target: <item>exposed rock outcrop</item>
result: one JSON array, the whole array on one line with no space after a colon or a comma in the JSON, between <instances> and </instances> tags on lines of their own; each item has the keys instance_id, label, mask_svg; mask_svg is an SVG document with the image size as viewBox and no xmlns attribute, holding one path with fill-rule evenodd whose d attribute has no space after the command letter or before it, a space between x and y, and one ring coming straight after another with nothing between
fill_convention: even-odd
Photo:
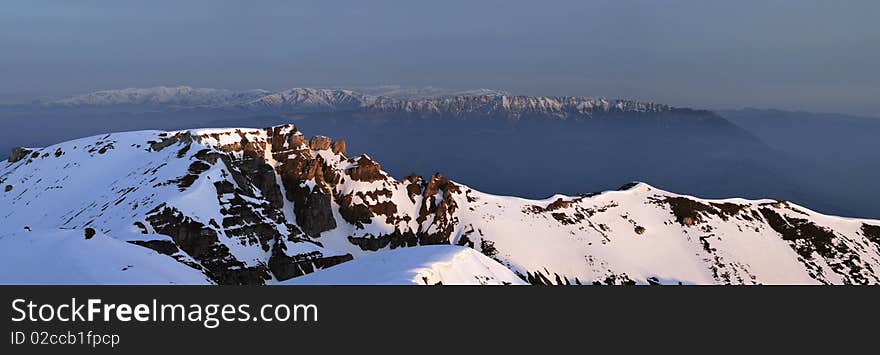
<instances>
[{"instance_id":1,"label":"exposed rock outcrop","mask_svg":"<svg viewBox=\"0 0 880 355\"><path fill-rule=\"evenodd\" d=\"M359 181L370 182L382 180L386 179L381 170L380 165L367 156L365 155L356 160L356 165L347 170L347 174L353 179Z\"/></svg>"},{"instance_id":2,"label":"exposed rock outcrop","mask_svg":"<svg viewBox=\"0 0 880 355\"><path fill-rule=\"evenodd\" d=\"M334 154L340 154L344 156L348 155L347 154L346 142L344 140L340 139L335 141L332 144L331 149Z\"/></svg>"},{"instance_id":3,"label":"exposed rock outcrop","mask_svg":"<svg viewBox=\"0 0 880 355\"><path fill-rule=\"evenodd\" d=\"M204 267L208 276L214 281L220 284L262 284L271 277L264 266L248 266L234 257L226 245L219 242L217 232L211 228L186 216L178 210L161 205L152 211L147 220L153 229L159 233L170 236L178 247L179 247Z\"/></svg>"},{"instance_id":4,"label":"exposed rock outcrop","mask_svg":"<svg viewBox=\"0 0 880 355\"><path fill-rule=\"evenodd\" d=\"M315 136L310 139L309 143L310 149L315 150L326 150L330 149L331 144L331 140L329 137L321 136Z\"/></svg>"},{"instance_id":5,"label":"exposed rock outcrop","mask_svg":"<svg viewBox=\"0 0 880 355\"><path fill-rule=\"evenodd\" d=\"M33 151L28 149L20 147L16 147L11 150L11 151L8 158L8 162L13 163L17 162L23 159L28 156L28 155Z\"/></svg>"}]
</instances>

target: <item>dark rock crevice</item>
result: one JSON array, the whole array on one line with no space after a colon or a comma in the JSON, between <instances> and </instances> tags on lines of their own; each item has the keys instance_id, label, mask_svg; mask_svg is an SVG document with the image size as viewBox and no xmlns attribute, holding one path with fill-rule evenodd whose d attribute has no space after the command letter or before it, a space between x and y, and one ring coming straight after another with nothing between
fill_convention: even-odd
<instances>
[{"instance_id":1,"label":"dark rock crevice","mask_svg":"<svg viewBox=\"0 0 880 355\"><path fill-rule=\"evenodd\" d=\"M331 256L325 256L319 252L314 252L292 256L286 254L287 246L283 240L277 240L268 264L270 270L277 280L281 281L311 273L318 269L322 269L347 261L353 260L353 256L350 254Z\"/></svg>"},{"instance_id":2,"label":"dark rock crevice","mask_svg":"<svg viewBox=\"0 0 880 355\"><path fill-rule=\"evenodd\" d=\"M204 266L206 274L210 279L219 284L264 284L270 277L265 267L255 266L248 266L234 257L226 246L220 242L216 231L184 215L179 211L163 204L151 211L147 217L147 221L157 233L170 236L177 246Z\"/></svg>"},{"instance_id":3,"label":"dark rock crevice","mask_svg":"<svg viewBox=\"0 0 880 355\"><path fill-rule=\"evenodd\" d=\"M814 271L814 277L817 277L820 281L827 282L823 277L824 271L814 260L815 256L822 257L832 270L843 277L846 284L865 284L879 281L871 272L865 273L866 267L856 252L852 249L830 229L817 225L809 220L784 216L767 207L763 207L759 210L771 228L782 236L800 256L802 261L807 268Z\"/></svg>"}]
</instances>

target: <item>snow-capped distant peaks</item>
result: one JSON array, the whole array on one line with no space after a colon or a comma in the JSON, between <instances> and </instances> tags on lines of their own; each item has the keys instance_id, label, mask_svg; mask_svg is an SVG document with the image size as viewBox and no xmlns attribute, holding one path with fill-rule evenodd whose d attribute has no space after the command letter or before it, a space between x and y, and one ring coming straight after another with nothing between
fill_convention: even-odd
<instances>
[{"instance_id":1,"label":"snow-capped distant peaks","mask_svg":"<svg viewBox=\"0 0 880 355\"><path fill-rule=\"evenodd\" d=\"M374 103L378 97L361 94L347 89L294 88L265 95L254 100L238 105L243 108L252 109L281 110L307 112L314 111L325 111L348 110L354 109Z\"/></svg>"},{"instance_id":2,"label":"snow-capped distant peaks","mask_svg":"<svg viewBox=\"0 0 880 355\"><path fill-rule=\"evenodd\" d=\"M89 106L100 107L104 106L147 105L188 106L225 105L235 102L246 102L269 94L269 91L259 89L242 91L235 91L223 89L205 88L195 88L187 86L168 87L161 86L148 88L131 88L112 90L104 90L82 95L49 102L49 105L70 107Z\"/></svg>"},{"instance_id":3,"label":"snow-capped distant peaks","mask_svg":"<svg viewBox=\"0 0 880 355\"><path fill-rule=\"evenodd\" d=\"M491 96L510 95L510 93L502 90L482 88L474 89L447 89L431 86L416 88L405 87L398 85L384 85L375 87L361 88L357 90L367 95L380 96L397 99L426 99L459 96Z\"/></svg>"},{"instance_id":4,"label":"snow-capped distant peaks","mask_svg":"<svg viewBox=\"0 0 880 355\"><path fill-rule=\"evenodd\" d=\"M541 96L500 95L492 94L475 96L458 96L422 99L380 101L364 110L375 112L392 112L425 115L433 115L457 117L503 117L516 119L528 117L547 118L593 117L594 113L623 112L662 112L674 110L671 106L660 104L630 100L597 98L570 96L553 97Z\"/></svg>"},{"instance_id":5,"label":"snow-capped distant peaks","mask_svg":"<svg viewBox=\"0 0 880 355\"><path fill-rule=\"evenodd\" d=\"M385 86L356 90L332 88L293 88L274 92L262 90L235 91L223 89L180 87L135 88L100 91L85 95L49 102L48 105L74 108L81 107L146 106L160 108L204 108L281 113L298 113L354 111L366 113L390 113L423 116L448 116L452 117L477 116L497 117L517 119L527 117L550 118L584 118L593 117L594 113L621 112L661 112L673 110L671 106L631 100L596 98L573 96L524 96L491 89L447 90L433 87L415 88L406 88L398 86Z\"/></svg>"}]
</instances>

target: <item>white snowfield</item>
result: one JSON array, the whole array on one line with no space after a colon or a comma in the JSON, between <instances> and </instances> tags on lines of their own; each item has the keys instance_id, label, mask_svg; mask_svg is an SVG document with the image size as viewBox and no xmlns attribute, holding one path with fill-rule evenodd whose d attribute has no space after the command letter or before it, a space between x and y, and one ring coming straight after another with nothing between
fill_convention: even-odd
<instances>
[{"instance_id":1,"label":"white snowfield","mask_svg":"<svg viewBox=\"0 0 880 355\"><path fill-rule=\"evenodd\" d=\"M152 250L109 237L99 232L89 239L85 239L83 229L48 229L16 232L0 235L0 258L3 266L0 270L0 284L92 284L96 285L133 284L211 284L210 280L197 270L180 263L171 257L159 254Z\"/></svg>"},{"instance_id":2,"label":"white snowfield","mask_svg":"<svg viewBox=\"0 0 880 355\"><path fill-rule=\"evenodd\" d=\"M533 200L482 193L439 176L395 179L383 173L369 157L346 157L344 148L324 136L308 141L291 125L260 129L206 129L174 132L144 131L106 134L12 153L9 162L0 162L0 283L137 284L521 284L880 284L880 221L827 216L785 201L732 199L709 200L672 193L641 183L598 194ZM93 238L84 238L86 227L98 231Z\"/></svg>"},{"instance_id":3,"label":"white snowfield","mask_svg":"<svg viewBox=\"0 0 880 355\"><path fill-rule=\"evenodd\" d=\"M513 272L491 259L470 248L446 245L430 245L410 248L402 248L368 254L351 261L314 273L280 282L285 285L470 285L526 285L525 281L516 276Z\"/></svg>"}]
</instances>

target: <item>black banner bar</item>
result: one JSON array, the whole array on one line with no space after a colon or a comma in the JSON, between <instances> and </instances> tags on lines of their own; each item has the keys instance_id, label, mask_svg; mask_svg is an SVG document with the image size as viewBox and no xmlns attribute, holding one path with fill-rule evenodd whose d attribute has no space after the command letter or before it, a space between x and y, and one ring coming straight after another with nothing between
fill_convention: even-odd
<instances>
[{"instance_id":1,"label":"black banner bar","mask_svg":"<svg viewBox=\"0 0 880 355\"><path fill-rule=\"evenodd\" d=\"M690 344L701 342L807 341L813 334L854 340L871 338L875 328L853 326L859 320L877 321L879 312L876 306L880 288L820 287L431 287L347 286L286 287L100 286L2 286L4 336L1 354L50 353L139 353L144 351L178 353L253 353L273 349L296 352L336 353L360 350L467 349L515 350L527 344L560 351L598 345L643 346Z\"/></svg>"}]
</instances>

